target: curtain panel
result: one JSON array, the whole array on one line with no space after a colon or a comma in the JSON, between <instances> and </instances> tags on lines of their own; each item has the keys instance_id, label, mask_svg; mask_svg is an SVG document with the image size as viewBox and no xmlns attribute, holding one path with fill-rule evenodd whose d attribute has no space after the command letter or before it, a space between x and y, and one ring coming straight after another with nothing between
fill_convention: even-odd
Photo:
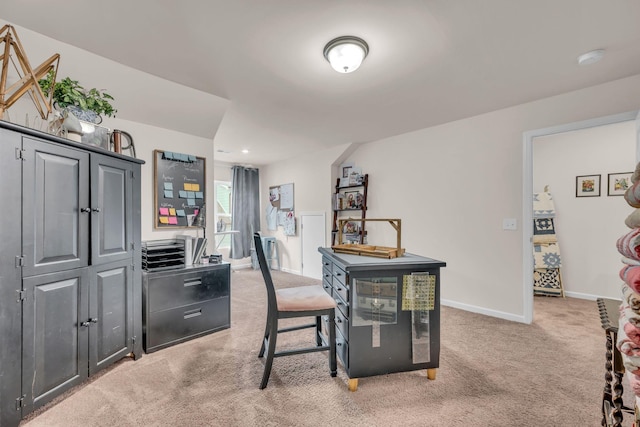
<instances>
[{"instance_id":1,"label":"curtain panel","mask_svg":"<svg viewBox=\"0 0 640 427\"><path fill-rule=\"evenodd\" d=\"M232 229L240 232L232 235L229 257L232 259L239 259L251 256L252 243L252 233L260 230L259 203L259 170L254 168L247 168L240 166L232 166Z\"/></svg>"}]
</instances>

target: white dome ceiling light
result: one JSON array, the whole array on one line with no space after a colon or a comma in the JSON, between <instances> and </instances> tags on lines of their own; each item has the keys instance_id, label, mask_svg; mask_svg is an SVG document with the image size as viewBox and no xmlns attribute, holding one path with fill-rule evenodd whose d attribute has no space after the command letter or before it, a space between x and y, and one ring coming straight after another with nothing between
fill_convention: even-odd
<instances>
[{"instance_id":1,"label":"white dome ceiling light","mask_svg":"<svg viewBox=\"0 0 640 427\"><path fill-rule=\"evenodd\" d=\"M588 65L595 63L599 61L603 58L604 54L604 49L596 49L598 50L593 50L580 55L577 59L578 64L583 66Z\"/></svg>"},{"instance_id":2,"label":"white dome ceiling light","mask_svg":"<svg viewBox=\"0 0 640 427\"><path fill-rule=\"evenodd\" d=\"M368 44L360 38L353 36L341 36L330 41L324 48L324 56L331 65L334 70L341 73L349 73L358 69L364 59L367 55L369 50Z\"/></svg>"}]
</instances>

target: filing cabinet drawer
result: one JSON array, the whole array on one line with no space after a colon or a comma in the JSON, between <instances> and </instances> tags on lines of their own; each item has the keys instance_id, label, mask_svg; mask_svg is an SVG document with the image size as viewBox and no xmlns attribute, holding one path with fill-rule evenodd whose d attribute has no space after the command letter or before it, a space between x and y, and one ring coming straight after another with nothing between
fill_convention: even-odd
<instances>
[{"instance_id":1,"label":"filing cabinet drawer","mask_svg":"<svg viewBox=\"0 0 640 427\"><path fill-rule=\"evenodd\" d=\"M229 297L222 297L216 299L200 302L162 311L155 312L150 314L150 323L145 332L145 351L149 353L158 349L184 341L220 329L230 327Z\"/></svg>"},{"instance_id":2,"label":"filing cabinet drawer","mask_svg":"<svg viewBox=\"0 0 640 427\"><path fill-rule=\"evenodd\" d=\"M197 302L222 297L229 296L229 270L225 268L203 271L194 270L186 272L177 272L149 278L146 288L148 299L148 305L147 309L150 313Z\"/></svg>"}]
</instances>

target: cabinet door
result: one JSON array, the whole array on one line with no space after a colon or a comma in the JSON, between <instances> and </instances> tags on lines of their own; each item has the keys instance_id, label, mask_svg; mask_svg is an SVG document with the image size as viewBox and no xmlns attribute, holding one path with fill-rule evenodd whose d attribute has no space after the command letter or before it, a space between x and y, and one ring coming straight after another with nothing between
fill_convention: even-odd
<instances>
[{"instance_id":1,"label":"cabinet door","mask_svg":"<svg viewBox=\"0 0 640 427\"><path fill-rule=\"evenodd\" d=\"M91 268L89 319L91 323L89 330L89 375L93 375L97 371L124 357L133 350L132 340L133 322L133 281L131 259L105 265L95 266Z\"/></svg>"},{"instance_id":2,"label":"cabinet door","mask_svg":"<svg viewBox=\"0 0 640 427\"><path fill-rule=\"evenodd\" d=\"M65 391L81 382L88 377L88 283L89 279L88 268L79 269L32 277L24 279L25 298L23 302L23 312L22 387L24 398L23 416Z\"/></svg>"},{"instance_id":3,"label":"cabinet door","mask_svg":"<svg viewBox=\"0 0 640 427\"><path fill-rule=\"evenodd\" d=\"M133 256L132 237L132 219L133 215L132 196L133 165L126 161L96 154L91 154L91 233L92 265L107 263L119 260L129 259Z\"/></svg>"},{"instance_id":4,"label":"cabinet door","mask_svg":"<svg viewBox=\"0 0 640 427\"><path fill-rule=\"evenodd\" d=\"M88 266L89 188L89 155L81 151L25 137L23 141L24 156L23 169L23 209L22 214L24 267L23 277Z\"/></svg>"}]
</instances>

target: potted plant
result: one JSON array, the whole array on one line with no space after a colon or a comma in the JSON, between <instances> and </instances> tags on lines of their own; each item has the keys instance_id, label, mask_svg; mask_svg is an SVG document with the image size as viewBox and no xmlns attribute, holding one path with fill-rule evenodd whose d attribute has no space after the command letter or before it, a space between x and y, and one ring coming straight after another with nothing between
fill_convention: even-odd
<instances>
[{"instance_id":1,"label":"potted plant","mask_svg":"<svg viewBox=\"0 0 640 427\"><path fill-rule=\"evenodd\" d=\"M45 78L39 80L39 84L45 95L48 96L53 86L53 95L52 100L57 108L63 110L67 109L79 119L95 123L101 123L103 114L109 117L115 116L116 111L109 101L115 100L112 96L102 90L94 88L87 90L76 80L66 77L59 81L54 82L54 74L52 70Z\"/></svg>"}]
</instances>

